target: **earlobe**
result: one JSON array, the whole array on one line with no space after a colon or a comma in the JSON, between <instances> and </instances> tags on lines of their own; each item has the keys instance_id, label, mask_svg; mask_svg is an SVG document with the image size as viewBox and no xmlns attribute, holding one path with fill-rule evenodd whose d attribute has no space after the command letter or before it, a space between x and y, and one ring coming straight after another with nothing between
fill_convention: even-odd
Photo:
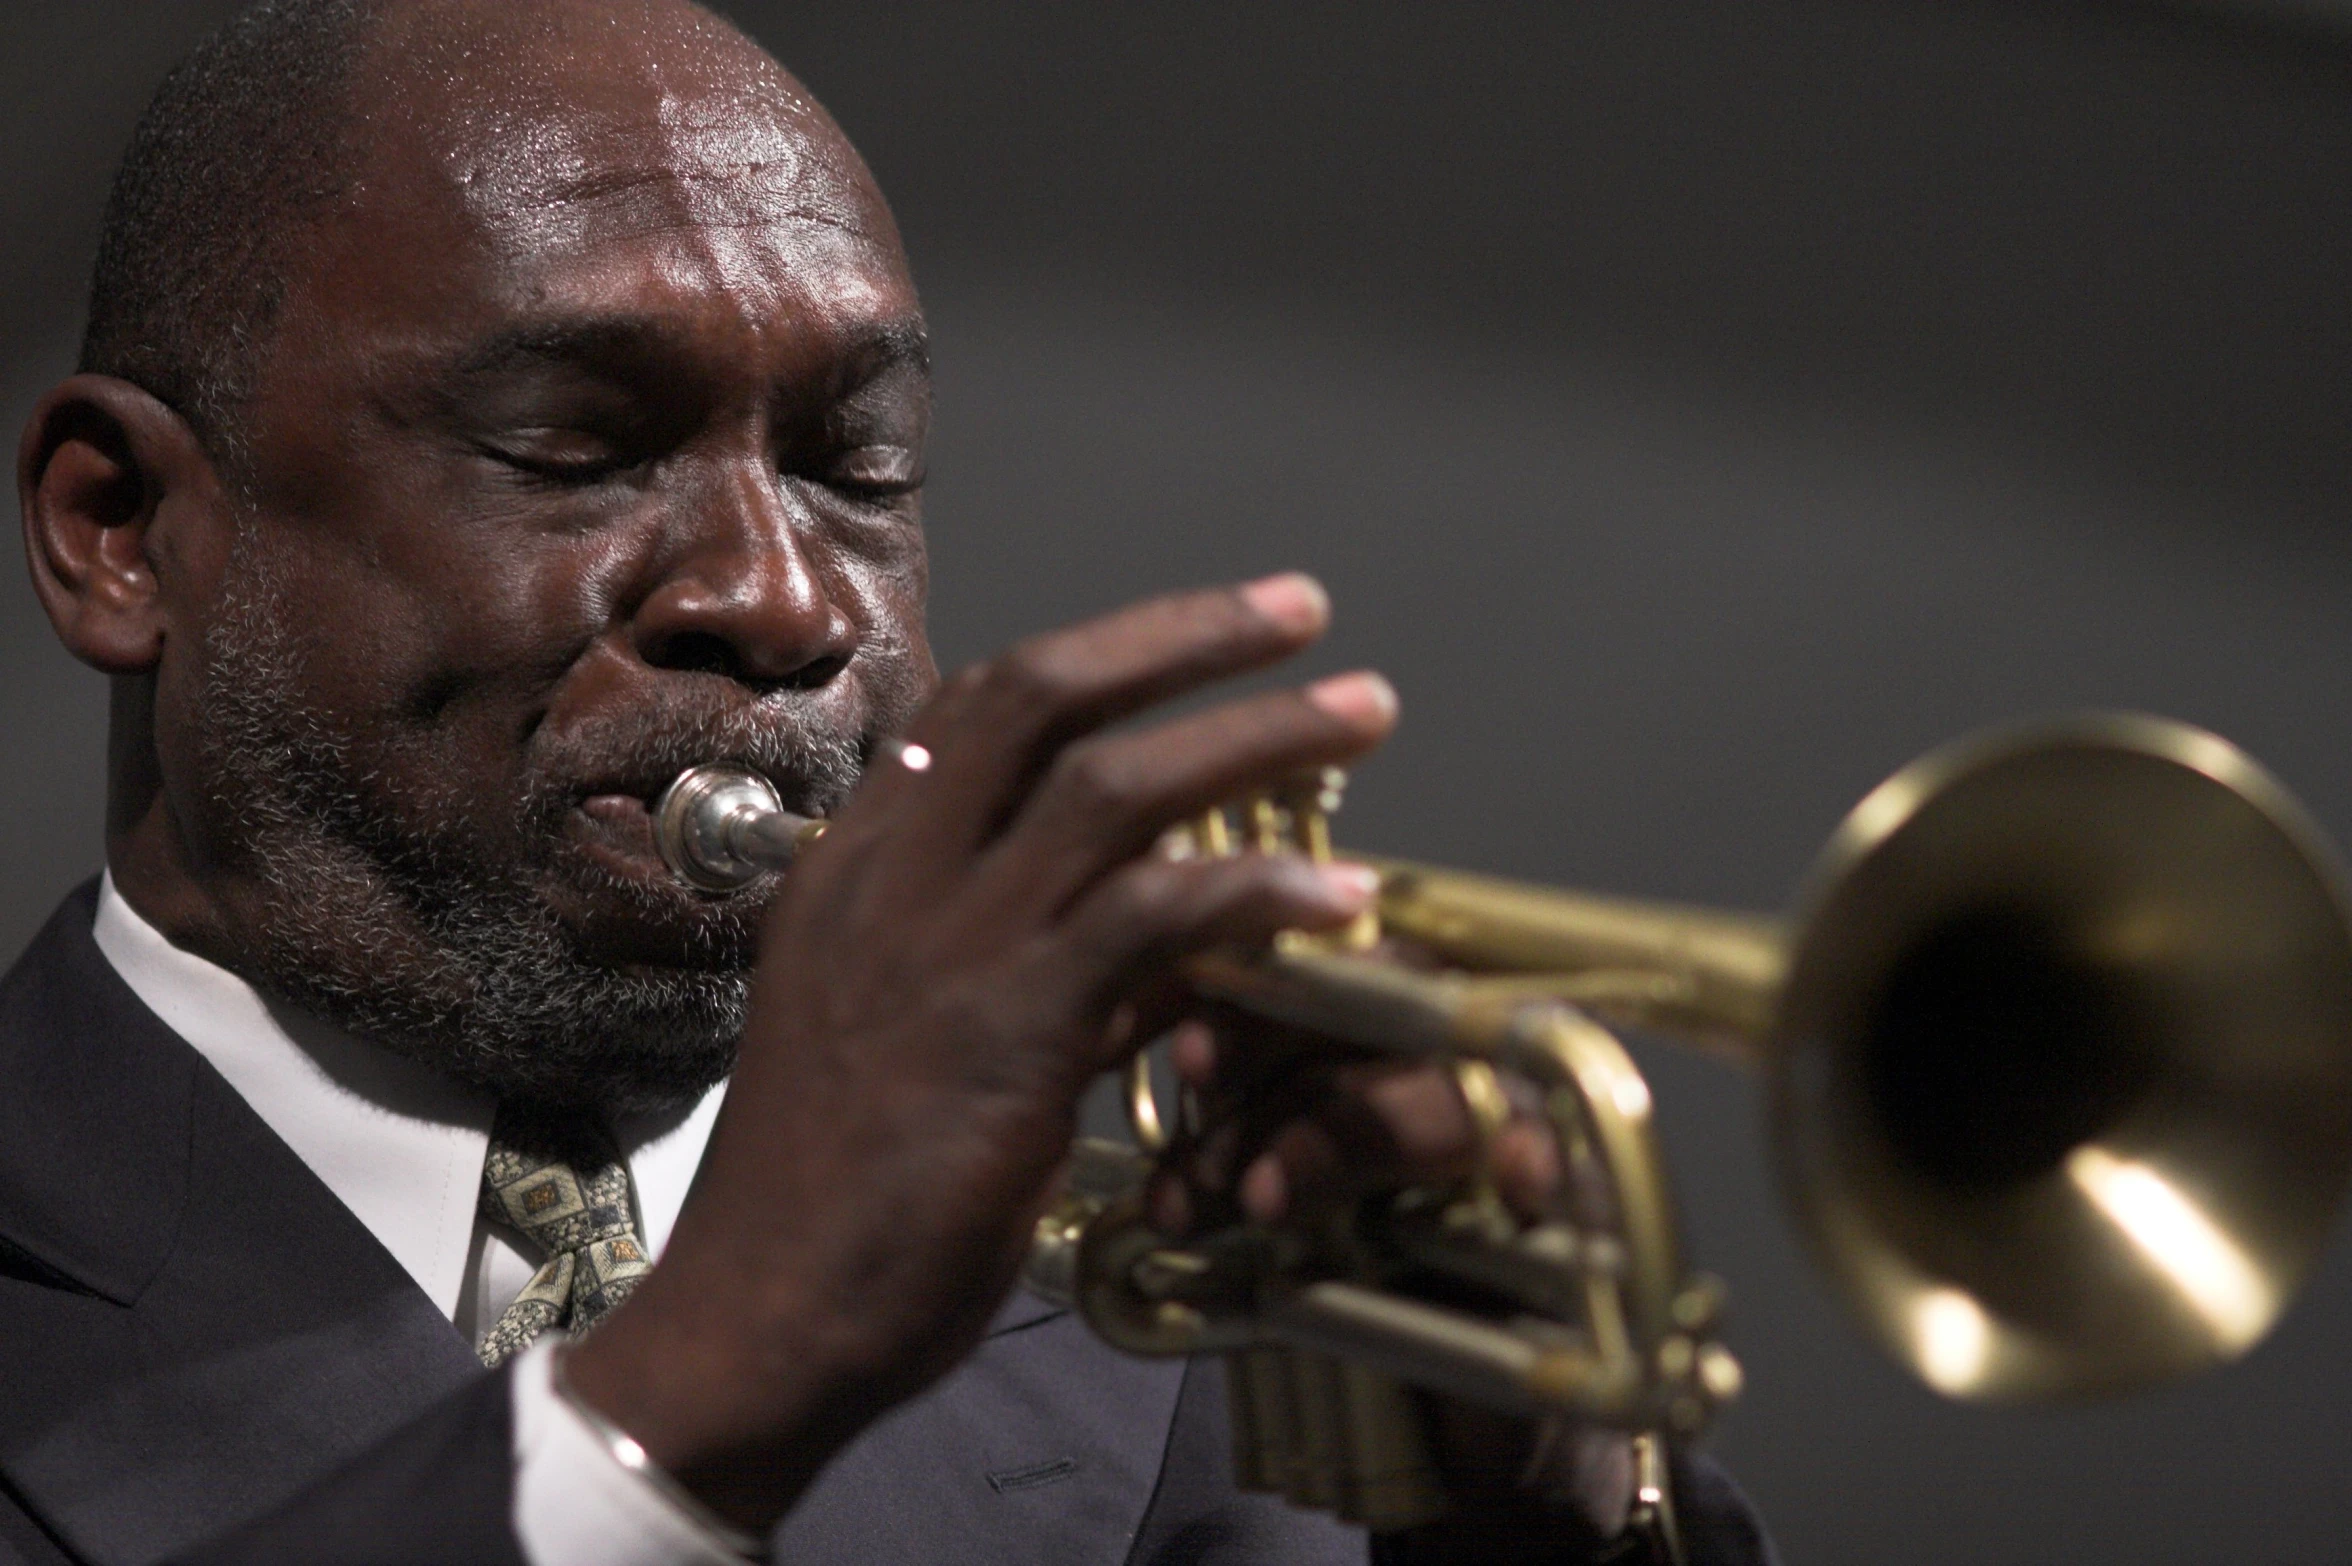
<instances>
[{"instance_id":1,"label":"earlobe","mask_svg":"<svg viewBox=\"0 0 2352 1566\"><path fill-rule=\"evenodd\" d=\"M50 391L31 415L19 449L19 485L31 579L61 641L77 658L108 674L136 674L152 669L162 654L166 625L165 596L155 568L167 516L195 500L207 510L217 490L210 463L185 421L143 389L110 377L76 375Z\"/></svg>"}]
</instances>

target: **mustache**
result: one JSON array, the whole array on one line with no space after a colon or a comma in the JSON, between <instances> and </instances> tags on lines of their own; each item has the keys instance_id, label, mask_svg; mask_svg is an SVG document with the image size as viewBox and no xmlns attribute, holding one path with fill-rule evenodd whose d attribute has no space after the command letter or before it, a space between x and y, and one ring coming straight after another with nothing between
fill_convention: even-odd
<instances>
[{"instance_id":1,"label":"mustache","mask_svg":"<svg viewBox=\"0 0 2352 1566\"><path fill-rule=\"evenodd\" d=\"M829 720L805 706L778 701L684 704L673 701L654 709L597 714L532 745L523 783L526 813L558 816L587 794L625 793L650 801L688 767L730 761L758 772L772 782L787 807L811 816L833 814L855 788L881 735L866 725Z\"/></svg>"}]
</instances>

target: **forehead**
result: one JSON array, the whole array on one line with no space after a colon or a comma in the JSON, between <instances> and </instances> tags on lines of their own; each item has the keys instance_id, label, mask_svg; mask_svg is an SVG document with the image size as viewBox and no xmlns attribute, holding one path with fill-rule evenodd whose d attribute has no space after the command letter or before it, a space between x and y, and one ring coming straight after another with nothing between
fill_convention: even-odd
<instances>
[{"instance_id":1,"label":"forehead","mask_svg":"<svg viewBox=\"0 0 2352 1566\"><path fill-rule=\"evenodd\" d=\"M309 289L319 310L352 328L371 320L391 331L428 336L495 329L521 316L625 312L667 314L683 325L791 336L910 315L915 307L893 221L859 158L801 87L739 36L695 12L675 8L523 5L446 15L427 7L388 27L373 46L357 117L364 171L338 215L322 229Z\"/></svg>"}]
</instances>

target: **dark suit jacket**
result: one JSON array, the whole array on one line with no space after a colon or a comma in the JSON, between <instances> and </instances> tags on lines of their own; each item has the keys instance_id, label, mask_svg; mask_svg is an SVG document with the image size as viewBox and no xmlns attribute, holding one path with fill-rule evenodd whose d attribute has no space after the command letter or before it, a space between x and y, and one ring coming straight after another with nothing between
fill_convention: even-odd
<instances>
[{"instance_id":1,"label":"dark suit jacket","mask_svg":"<svg viewBox=\"0 0 2352 1566\"><path fill-rule=\"evenodd\" d=\"M91 941L94 886L67 901L0 986L0 1566L156 1562L520 1563L511 1523L510 1394L384 1249L204 1061L132 995ZM1214 1364L1131 1359L1102 1348L1073 1316L1023 1294L1009 1303L975 1358L931 1392L890 1414L840 1456L780 1530L777 1558L786 1562L1365 1563L1363 1534L1230 1487L1222 1383ZM1685 1475L1685 1505L1700 1561L1763 1562L1769 1551L1729 1482L1702 1464Z\"/></svg>"}]
</instances>

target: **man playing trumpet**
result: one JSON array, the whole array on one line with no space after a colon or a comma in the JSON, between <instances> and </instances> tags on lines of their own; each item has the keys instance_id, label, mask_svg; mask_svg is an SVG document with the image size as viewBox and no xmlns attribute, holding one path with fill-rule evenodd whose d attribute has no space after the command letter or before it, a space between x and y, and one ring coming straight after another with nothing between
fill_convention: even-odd
<instances>
[{"instance_id":1,"label":"man playing trumpet","mask_svg":"<svg viewBox=\"0 0 2352 1566\"><path fill-rule=\"evenodd\" d=\"M106 879L65 904L0 997L0 1557L50 1561L938 1559L1593 1560L1640 1548L1623 1442L1438 1412L1458 1505L1448 1519L1380 1540L1231 1488L1217 1367L1121 1359L1014 1284L1091 1079L1172 1026L1180 1069L1206 1088L1239 1042L1189 1020L1177 965L1191 953L1346 924L1373 892L1363 871L1266 854L1175 862L1151 851L1167 827L1223 799L1372 749L1395 719L1388 685L1360 673L1125 727L1154 706L1296 653L1325 627L1322 593L1296 575L1160 600L1038 638L940 685L924 638L923 449L930 400L922 318L890 214L854 151L801 87L736 30L680 0L277 0L236 21L168 81L142 123L110 204L82 367L35 410L18 469L34 583L61 641L113 680ZM1203 1146L1151 1194L1168 1230L1233 1206L1262 1221L1387 1180L1465 1172L1481 1152L1450 1078L1424 1067L1330 1076L1257 1139ZM720 757L747 763L830 830L787 875L722 898L683 886L655 856L647 804L682 767ZM1682 1530L1694 1560L1763 1559L1761 1536L1720 1475L1684 1474ZM1533 1209L1561 1183L1553 1145L1515 1126L1483 1150L1500 1188Z\"/></svg>"}]
</instances>

